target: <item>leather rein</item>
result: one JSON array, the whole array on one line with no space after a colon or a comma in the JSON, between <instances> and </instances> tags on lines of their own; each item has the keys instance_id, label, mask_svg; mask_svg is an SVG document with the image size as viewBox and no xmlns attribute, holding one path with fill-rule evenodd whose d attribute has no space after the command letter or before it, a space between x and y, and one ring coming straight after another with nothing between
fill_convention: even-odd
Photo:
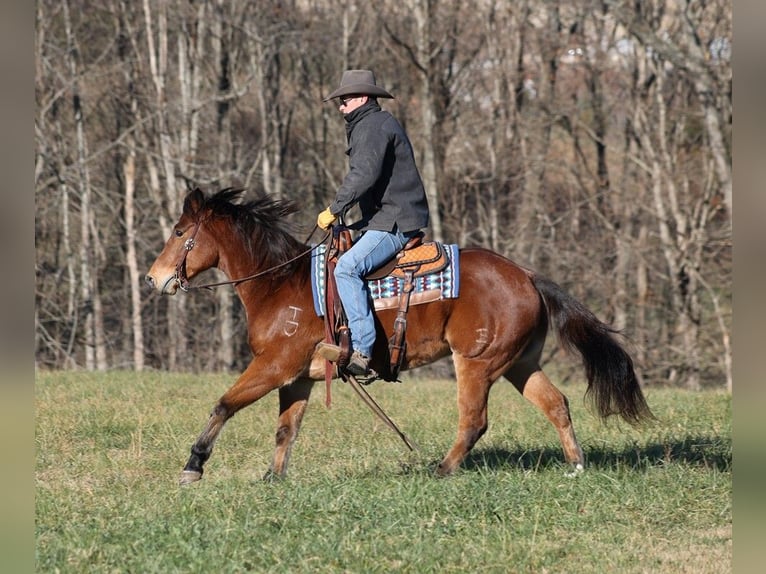
<instances>
[{"instance_id":1,"label":"leather rein","mask_svg":"<svg viewBox=\"0 0 766 574\"><path fill-rule=\"evenodd\" d=\"M196 244L196 236L203 221L201 220L196 222L194 229L190 237L184 242L182 255L176 266L175 277L178 280L180 288L185 292L203 289L211 289L215 287L227 285L236 285L269 274L294 262L311 252L327 240L331 232L327 232L323 239L318 244L303 251L293 258L271 267L248 276L236 279L198 285L190 285L186 273L186 259L189 253ZM318 227L316 224L304 243L307 243Z\"/></svg>"}]
</instances>

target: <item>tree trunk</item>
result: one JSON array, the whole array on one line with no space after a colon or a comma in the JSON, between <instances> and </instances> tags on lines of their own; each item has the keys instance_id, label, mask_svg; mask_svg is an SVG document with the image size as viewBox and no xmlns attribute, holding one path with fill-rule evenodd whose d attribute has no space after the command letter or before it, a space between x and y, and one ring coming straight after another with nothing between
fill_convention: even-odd
<instances>
[{"instance_id":1,"label":"tree trunk","mask_svg":"<svg viewBox=\"0 0 766 574\"><path fill-rule=\"evenodd\" d=\"M85 369L96 370L96 342L94 308L94 281L92 276L94 264L92 256L90 224L92 219L90 179L87 163L87 153L83 119L82 101L79 87L78 50L72 30L68 0L64 0L62 5L67 36L67 50L69 69L72 85L72 98L76 135L77 167L80 208L80 292L83 319L82 323L85 360Z\"/></svg>"},{"instance_id":2,"label":"tree trunk","mask_svg":"<svg viewBox=\"0 0 766 574\"><path fill-rule=\"evenodd\" d=\"M181 17L181 32L177 36L178 66L178 75L181 97L181 112L178 123L180 127L178 140L179 150L177 159L180 173L188 180L194 181L196 177L195 160L198 146L200 122L200 91L205 59L205 44L207 17L207 2L202 2L197 5L194 19L189 23L186 18Z\"/></svg>"},{"instance_id":3,"label":"tree trunk","mask_svg":"<svg viewBox=\"0 0 766 574\"><path fill-rule=\"evenodd\" d=\"M157 131L159 142L159 161L164 179L164 193L158 180L152 182L156 187L154 197L161 198L159 208L164 207L172 219L180 213L180 194L176 187L177 183L171 145L166 91L165 87L168 61L168 43L167 4L160 3L157 18L157 29L156 48L155 41L153 19L149 0L143 0L146 29L147 49L149 65L155 91L155 115L157 122ZM168 304L167 323L169 343L168 366L170 370L176 370L181 366L180 359L186 356L187 343L185 337L186 329L185 312L186 302L185 298L174 297ZM157 152L150 147L149 152Z\"/></svg>"},{"instance_id":4,"label":"tree trunk","mask_svg":"<svg viewBox=\"0 0 766 574\"><path fill-rule=\"evenodd\" d=\"M431 52L431 0L415 0L413 10L417 28L416 45L416 57L422 72L420 86L420 96L423 135L422 140L423 151L421 163L423 180L429 204L430 216L430 225L433 238L438 241L443 241L443 234L440 210L439 185L439 180L437 176L437 159L436 142L440 139L434 103L435 96L433 92L432 78L434 62Z\"/></svg>"},{"instance_id":5,"label":"tree trunk","mask_svg":"<svg viewBox=\"0 0 766 574\"><path fill-rule=\"evenodd\" d=\"M546 5L546 20L539 48L539 56L542 62L534 86L534 98L528 92L524 100L517 100L514 111L519 123L517 136L520 167L523 188L520 194L518 207L516 211L517 251L524 254L530 265L538 265L538 252L541 248L539 227L536 223L540 214L542 199L542 188L546 170L546 158L550 143L552 122L549 116L551 110L556 110L556 89L558 64L561 48L558 38L561 24L558 4ZM573 209L572 233L576 234L579 219ZM530 7L526 6L525 20L529 15ZM525 40L521 38L521 50L524 50ZM518 66L523 67L523 55L519 54L522 61Z\"/></svg>"},{"instance_id":6,"label":"tree trunk","mask_svg":"<svg viewBox=\"0 0 766 574\"><path fill-rule=\"evenodd\" d=\"M126 244L126 262L128 269L131 316L131 324L133 344L133 358L134 370L141 372L144 367L144 355L143 326L141 312L141 301L140 286L142 282L138 266L136 249L135 206L135 170L136 156L135 143L130 136L126 142L126 153L123 164L123 174L125 181L125 208ZM136 103L134 99L131 106L135 114Z\"/></svg>"},{"instance_id":7,"label":"tree trunk","mask_svg":"<svg viewBox=\"0 0 766 574\"><path fill-rule=\"evenodd\" d=\"M69 339L63 347L64 353L63 362L67 368L75 368L77 364L74 349L79 320L79 311L77 307L77 294L76 259L74 249L72 245L72 232L70 220L70 193L68 184L62 179L60 183L61 197L62 197L61 206L62 230L61 236L62 246L66 263L66 268L68 291L66 317L69 327Z\"/></svg>"},{"instance_id":8,"label":"tree trunk","mask_svg":"<svg viewBox=\"0 0 766 574\"><path fill-rule=\"evenodd\" d=\"M229 52L228 35L223 19L223 10L227 3L225 0L218 0L216 17L213 24L214 49L218 66L218 87L220 100L217 107L217 118L218 152L217 163L221 185L225 187L230 185L228 173L232 160L231 113L231 104L227 97L231 88L230 67L232 57ZM220 342L217 348L216 366L225 372L231 370L234 365L234 347L233 290L227 286L217 290L216 295L218 306L218 322Z\"/></svg>"},{"instance_id":9,"label":"tree trunk","mask_svg":"<svg viewBox=\"0 0 766 574\"><path fill-rule=\"evenodd\" d=\"M125 151L122 161L122 173L124 181L124 204L126 255L126 264L128 271L128 291L130 299L130 324L132 339L133 368L139 372L143 371L145 354L144 341L144 329L141 311L142 305L140 288L143 283L142 279L143 273L139 270L136 240L136 220L137 216L136 201L136 138L133 132L138 123L138 104L135 87L139 81L133 61L135 54L128 51L128 40L131 35L128 10L125 0L120 0L118 26L125 40L119 53L124 69L124 78L129 99L129 112L126 123Z\"/></svg>"}]
</instances>

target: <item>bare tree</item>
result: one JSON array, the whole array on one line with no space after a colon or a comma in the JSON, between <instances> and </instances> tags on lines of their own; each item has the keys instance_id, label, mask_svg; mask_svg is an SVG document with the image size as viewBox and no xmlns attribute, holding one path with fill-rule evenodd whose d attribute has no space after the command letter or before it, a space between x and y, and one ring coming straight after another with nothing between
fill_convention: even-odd
<instances>
[{"instance_id":1,"label":"bare tree","mask_svg":"<svg viewBox=\"0 0 766 574\"><path fill-rule=\"evenodd\" d=\"M90 170L88 164L88 148L85 130L83 100L80 88L79 72L79 47L73 32L68 0L62 3L67 42L68 65L71 80L73 109L76 137L77 169L77 179L80 214L80 275L81 299L83 307L83 319L85 366L87 370L106 370L106 354L105 350L101 299L97 284L98 279L95 273L94 248L94 237L90 231L98 226L94 223L95 211L91 209L91 189Z\"/></svg>"},{"instance_id":2,"label":"bare tree","mask_svg":"<svg viewBox=\"0 0 766 574\"><path fill-rule=\"evenodd\" d=\"M128 39L130 32L127 25L127 7L124 0L120 0L117 17L120 34L120 40L118 49L123 69L128 100L126 114L128 118L125 122L126 136L124 142L124 155L122 161L122 172L124 180L124 198L126 257L126 264L128 271L133 351L133 365L136 371L143 371L145 351L144 344L144 330L141 312L141 297L140 288L142 275L139 269L137 252L136 179L137 145L134 133L135 124L138 120L138 104L136 90L136 70L132 65L130 45Z\"/></svg>"},{"instance_id":3,"label":"bare tree","mask_svg":"<svg viewBox=\"0 0 766 574\"><path fill-rule=\"evenodd\" d=\"M702 351L700 328L709 312L703 307L702 296L705 290L710 297L717 326L726 324L716 294L705 286L704 276L710 267L711 225L720 216L722 206L730 213L730 160L724 157L720 119L727 111L713 105L726 99L714 96L717 92L699 49L699 39L690 40L689 13L679 14L676 2L654 4L645 11L626 21L628 28L640 44L647 72L643 102L638 106L633 128L641 145L637 154L650 175L654 213L661 249L667 269L671 308L675 323L670 326L668 337L677 356L666 357L670 364L666 375L690 388L700 388L704 366L709 359ZM699 106L710 145L698 150L690 147L684 136L694 131L693 114L680 115L671 110L668 102L673 101L674 110L685 107L695 108L694 98ZM723 328L721 341L725 356L730 354L727 330ZM662 36L672 38L680 34L679 44L670 45ZM726 360L724 366L727 381L731 380L730 369ZM625 19L625 12L617 11ZM723 202L715 201L723 195Z\"/></svg>"},{"instance_id":4,"label":"bare tree","mask_svg":"<svg viewBox=\"0 0 766 574\"><path fill-rule=\"evenodd\" d=\"M465 33L473 19L474 8L456 0L438 3L433 0L409 0L399 8L409 11L414 18L414 29L396 29L384 20L383 24L393 52L414 68L419 80L420 115L422 134L420 141L424 155L420 164L431 212L430 228L435 239L440 240L444 237L440 204L440 197L447 149L451 134L451 120L454 116L455 95L483 44L483 37L479 34L472 35Z\"/></svg>"},{"instance_id":5,"label":"bare tree","mask_svg":"<svg viewBox=\"0 0 766 574\"><path fill-rule=\"evenodd\" d=\"M283 86L283 64L287 59L285 43L289 28L289 20L283 12L267 3L263 3L256 8L257 14L248 11L245 28L247 32L251 57L251 64L255 77L255 85L259 118L261 146L260 163L263 190L280 198L283 194L284 176L283 172L292 119L292 107L286 104L287 94Z\"/></svg>"},{"instance_id":6,"label":"bare tree","mask_svg":"<svg viewBox=\"0 0 766 574\"><path fill-rule=\"evenodd\" d=\"M180 204L179 182L176 175L176 159L173 152L173 140L170 129L171 119L171 107L168 98L167 84L169 71L168 51L169 47L168 12L168 4L161 1L155 11L149 0L143 0L145 24L146 49L142 51L147 57L151 80L154 88L154 108L152 116L156 123L156 129L144 133L158 141L158 154L154 153L155 147L150 140L144 148L150 153L146 158L149 168L152 194L158 208L168 213L172 219L179 212ZM182 298L175 298L169 303L168 322L168 334L170 341L168 363L171 369L180 368L181 358L186 354L185 323L186 314L184 310L186 300ZM182 75L180 83L188 87L189 83L188 77ZM165 237L169 236L170 229L166 222ZM187 70L176 69L179 75L184 74ZM186 150L191 145L187 135ZM186 103L188 110L188 92Z\"/></svg>"},{"instance_id":7,"label":"bare tree","mask_svg":"<svg viewBox=\"0 0 766 574\"><path fill-rule=\"evenodd\" d=\"M218 142L217 165L219 173L219 182L225 187L230 185L228 173L232 163L233 150L232 141L231 108L232 102L228 97L232 88L232 51L231 12L226 10L232 6L223 0L217 0L215 7L214 18L212 24L213 49L218 67L218 80L217 85L220 99L217 105L217 132ZM231 369L234 363L234 329L233 310L234 298L230 289L224 288L217 291L220 332L220 344L217 358L221 369L226 370Z\"/></svg>"},{"instance_id":8,"label":"bare tree","mask_svg":"<svg viewBox=\"0 0 766 574\"><path fill-rule=\"evenodd\" d=\"M620 0L606 0L605 4L612 9L620 21L636 39L678 70L683 72L691 83L701 106L711 154L725 204L731 218L731 204L732 198L730 136L724 127L731 117L731 67L723 65L718 68L724 75L719 80L714 72L715 67L730 57L730 42L727 38L731 31L731 3L724 0L701 4L676 0L658 0L638 5ZM705 46L703 32L706 28L709 36Z\"/></svg>"}]
</instances>

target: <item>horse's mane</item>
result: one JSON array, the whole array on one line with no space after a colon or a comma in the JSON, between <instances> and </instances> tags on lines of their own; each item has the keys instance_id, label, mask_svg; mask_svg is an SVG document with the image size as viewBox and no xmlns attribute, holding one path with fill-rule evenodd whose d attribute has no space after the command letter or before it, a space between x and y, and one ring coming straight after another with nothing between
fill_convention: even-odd
<instances>
[{"instance_id":1,"label":"horse's mane","mask_svg":"<svg viewBox=\"0 0 766 574\"><path fill-rule=\"evenodd\" d=\"M275 199L264 193L258 193L255 198L241 203L235 201L244 193L245 189L233 188L226 188L215 193L205 200L205 208L210 210L212 217L229 219L242 239L251 257L258 260L263 267L270 267L284 262L298 255L307 247L294 238L291 232L294 225L285 219L290 215L299 211L299 206L295 201L284 199ZM289 270L293 266L286 266L285 271Z\"/></svg>"}]
</instances>

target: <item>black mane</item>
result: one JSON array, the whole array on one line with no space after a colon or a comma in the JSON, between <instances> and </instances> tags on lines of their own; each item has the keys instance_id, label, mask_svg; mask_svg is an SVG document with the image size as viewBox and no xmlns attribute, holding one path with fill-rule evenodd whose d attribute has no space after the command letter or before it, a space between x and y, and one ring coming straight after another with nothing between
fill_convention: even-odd
<instances>
[{"instance_id":1,"label":"black mane","mask_svg":"<svg viewBox=\"0 0 766 574\"><path fill-rule=\"evenodd\" d=\"M283 199L275 199L263 193L259 193L254 199L241 203L235 203L245 190L234 188L227 188L217 192L205 200L205 208L211 210L212 217L229 219L243 240L250 256L264 269L288 261L306 250L306 246L294 238L291 232L294 225L285 218L299 211L299 205L295 201ZM289 265L282 269L288 272L295 266ZM285 273L275 273L280 276Z\"/></svg>"}]
</instances>

